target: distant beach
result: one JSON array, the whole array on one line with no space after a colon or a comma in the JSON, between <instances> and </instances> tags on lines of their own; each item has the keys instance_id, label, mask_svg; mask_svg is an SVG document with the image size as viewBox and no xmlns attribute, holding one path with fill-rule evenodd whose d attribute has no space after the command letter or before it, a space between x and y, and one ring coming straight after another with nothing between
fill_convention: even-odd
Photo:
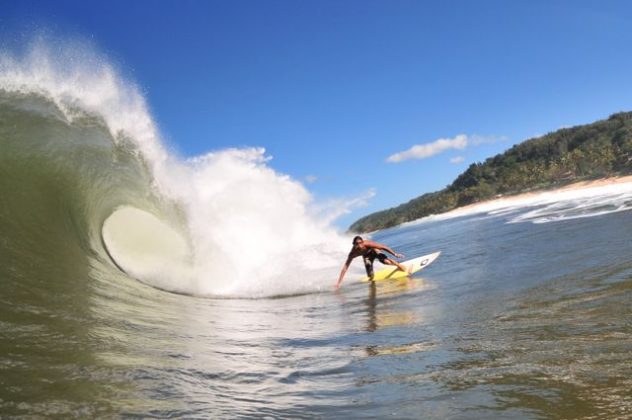
<instances>
[{"instance_id":1,"label":"distant beach","mask_svg":"<svg viewBox=\"0 0 632 420\"><path fill-rule=\"evenodd\" d=\"M517 206L524 204L524 203L546 198L550 199L555 196L562 195L566 196L572 192L582 192L582 195L591 195L590 190L597 194L605 188L627 185L628 183L632 189L632 175L626 176L618 176L592 180L575 182L556 188L537 190L511 195L506 195L460 207L442 214L442 216L454 217L463 214L467 214L487 211L498 208Z\"/></svg>"}]
</instances>

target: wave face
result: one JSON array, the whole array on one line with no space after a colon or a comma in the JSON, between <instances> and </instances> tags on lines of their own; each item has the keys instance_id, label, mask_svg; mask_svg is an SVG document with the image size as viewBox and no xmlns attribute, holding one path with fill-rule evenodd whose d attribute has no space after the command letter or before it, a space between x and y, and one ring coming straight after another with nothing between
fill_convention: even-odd
<instances>
[{"instance_id":1,"label":"wave face","mask_svg":"<svg viewBox=\"0 0 632 420\"><path fill-rule=\"evenodd\" d=\"M17 266L37 258L49 269L82 265L92 278L119 276L121 270L139 281L168 291L205 296L257 297L306 293L332 287L349 242L330 226L331 217L318 210L309 192L298 182L273 170L263 148L224 150L185 160L168 151L137 87L123 78L111 64L88 46L67 42L60 47L37 41L24 54L0 53L0 192L0 223L4 231L2 251Z\"/></svg>"}]
</instances>

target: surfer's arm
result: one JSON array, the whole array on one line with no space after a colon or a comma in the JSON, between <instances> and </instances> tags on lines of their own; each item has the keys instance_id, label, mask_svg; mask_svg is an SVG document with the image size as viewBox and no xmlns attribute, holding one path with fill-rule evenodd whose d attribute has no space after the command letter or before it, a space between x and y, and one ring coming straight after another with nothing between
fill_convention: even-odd
<instances>
[{"instance_id":1,"label":"surfer's arm","mask_svg":"<svg viewBox=\"0 0 632 420\"><path fill-rule=\"evenodd\" d=\"M337 282L335 286L337 290L339 288L348 269L350 265L353 258L350 253L347 259L342 268Z\"/></svg>"},{"instance_id":2,"label":"surfer's arm","mask_svg":"<svg viewBox=\"0 0 632 420\"><path fill-rule=\"evenodd\" d=\"M402 254L400 254L396 252L386 245L371 241L363 241L366 245L379 250L383 250L389 253L397 258L402 258L405 256Z\"/></svg>"}]
</instances>

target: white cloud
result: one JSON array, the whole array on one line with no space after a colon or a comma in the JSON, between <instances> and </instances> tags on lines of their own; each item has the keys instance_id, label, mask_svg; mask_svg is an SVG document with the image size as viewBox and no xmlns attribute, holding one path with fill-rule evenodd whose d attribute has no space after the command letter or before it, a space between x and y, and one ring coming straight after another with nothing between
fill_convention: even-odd
<instances>
[{"instance_id":1,"label":"white cloud","mask_svg":"<svg viewBox=\"0 0 632 420\"><path fill-rule=\"evenodd\" d=\"M416 145L405 151L393 154L387 158L387 162L392 163L397 163L405 160L414 159L424 159L440 153L446 150L453 149L457 149L462 150L466 148L468 143L468 136L461 134L453 138L444 138L438 139L430 143Z\"/></svg>"},{"instance_id":2,"label":"white cloud","mask_svg":"<svg viewBox=\"0 0 632 420\"><path fill-rule=\"evenodd\" d=\"M460 134L452 138L441 138L431 142L412 146L410 149L393 154L385 160L390 163L396 163L411 159L424 159L451 149L462 150L471 145L477 146L483 144L493 143L507 140L506 136L485 136Z\"/></svg>"},{"instance_id":3,"label":"white cloud","mask_svg":"<svg viewBox=\"0 0 632 420\"><path fill-rule=\"evenodd\" d=\"M450 159L450 163L454 164L458 164L463 162L466 159L462 156L455 156Z\"/></svg>"},{"instance_id":4,"label":"white cloud","mask_svg":"<svg viewBox=\"0 0 632 420\"><path fill-rule=\"evenodd\" d=\"M306 182L311 184L312 183L316 182L319 179L314 175L308 175L304 177L304 179Z\"/></svg>"}]
</instances>

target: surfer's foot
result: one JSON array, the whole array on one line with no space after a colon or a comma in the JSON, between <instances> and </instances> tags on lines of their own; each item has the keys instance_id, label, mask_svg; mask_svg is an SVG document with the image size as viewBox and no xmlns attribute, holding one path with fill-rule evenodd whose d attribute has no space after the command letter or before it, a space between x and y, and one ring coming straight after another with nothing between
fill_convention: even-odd
<instances>
[{"instance_id":1,"label":"surfer's foot","mask_svg":"<svg viewBox=\"0 0 632 420\"><path fill-rule=\"evenodd\" d=\"M401 271L405 272L410 273L412 266L407 268L401 264L396 264L397 268Z\"/></svg>"}]
</instances>

